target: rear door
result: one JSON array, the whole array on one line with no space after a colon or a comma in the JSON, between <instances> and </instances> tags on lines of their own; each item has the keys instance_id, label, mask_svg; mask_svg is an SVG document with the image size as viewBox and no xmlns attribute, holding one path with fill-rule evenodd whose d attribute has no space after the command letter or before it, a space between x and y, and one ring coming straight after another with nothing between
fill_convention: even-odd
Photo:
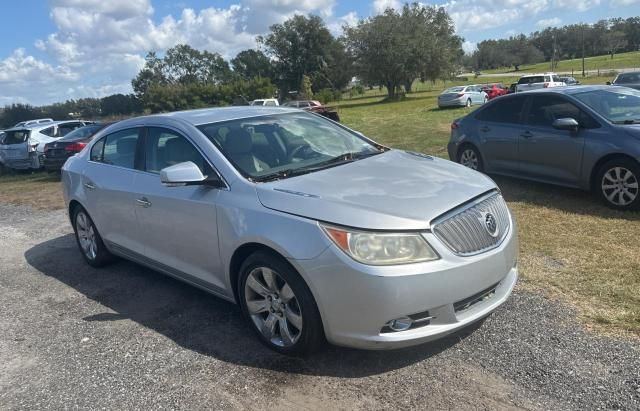
<instances>
[{"instance_id":1,"label":"rear door","mask_svg":"<svg viewBox=\"0 0 640 411\"><path fill-rule=\"evenodd\" d=\"M112 133L102 138L93 146L82 178L88 211L104 240L120 250L131 251L143 256L144 248L135 214L136 198L132 191L137 176L140 172L135 169L138 146L140 139L141 128L131 128Z\"/></svg>"},{"instance_id":2,"label":"rear door","mask_svg":"<svg viewBox=\"0 0 640 411\"><path fill-rule=\"evenodd\" d=\"M519 152L520 172L531 178L542 179L561 184L574 186L579 183L585 138L590 129L598 128L599 124L565 97L554 93L546 93L532 96L525 118L525 126L519 137ZM552 127L553 121L560 118L573 118L582 125L577 132L556 129Z\"/></svg>"},{"instance_id":3,"label":"rear door","mask_svg":"<svg viewBox=\"0 0 640 411\"><path fill-rule=\"evenodd\" d=\"M213 175L215 172L202 154L190 140L176 130L163 127L147 127L144 148L144 169L135 180L135 190L136 212L140 226L140 234L145 240L145 256L150 259L174 270L181 276L192 282L208 286L212 284L221 293L225 286L222 266L219 255L217 227L217 205L221 190L213 187L193 185L189 186L167 187L160 182L160 169L190 160L199 166L204 175Z\"/></svg>"},{"instance_id":4,"label":"rear door","mask_svg":"<svg viewBox=\"0 0 640 411\"><path fill-rule=\"evenodd\" d=\"M479 148L484 162L485 170L489 172L515 173L518 169L518 138L522 130L522 118L526 96L519 95L513 97L495 100L489 105L479 110L475 117L475 135L479 137L480 144Z\"/></svg>"}]
</instances>

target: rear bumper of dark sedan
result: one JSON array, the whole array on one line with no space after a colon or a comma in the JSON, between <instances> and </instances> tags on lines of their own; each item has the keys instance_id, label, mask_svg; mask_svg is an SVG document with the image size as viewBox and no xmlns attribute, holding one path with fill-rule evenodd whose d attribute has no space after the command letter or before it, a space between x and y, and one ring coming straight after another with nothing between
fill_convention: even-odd
<instances>
[{"instance_id":1,"label":"rear bumper of dark sedan","mask_svg":"<svg viewBox=\"0 0 640 411\"><path fill-rule=\"evenodd\" d=\"M52 172L59 172L64 164L68 158L69 157L52 157L54 158L45 157L44 160L44 167L47 171Z\"/></svg>"}]
</instances>

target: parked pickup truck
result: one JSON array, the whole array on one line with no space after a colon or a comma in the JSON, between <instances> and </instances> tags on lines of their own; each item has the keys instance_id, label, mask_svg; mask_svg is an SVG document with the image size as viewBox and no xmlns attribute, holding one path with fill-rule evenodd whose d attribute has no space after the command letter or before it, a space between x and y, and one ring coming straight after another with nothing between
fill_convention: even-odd
<instances>
[{"instance_id":1,"label":"parked pickup truck","mask_svg":"<svg viewBox=\"0 0 640 411\"><path fill-rule=\"evenodd\" d=\"M0 158L7 168L22 170L33 169L41 169L44 165L44 147L46 143L53 142L64 136L73 130L93 122L81 120L73 120L71 121L65 121L49 122L35 125L15 127L4 131L4 137L0 144Z\"/></svg>"}]
</instances>

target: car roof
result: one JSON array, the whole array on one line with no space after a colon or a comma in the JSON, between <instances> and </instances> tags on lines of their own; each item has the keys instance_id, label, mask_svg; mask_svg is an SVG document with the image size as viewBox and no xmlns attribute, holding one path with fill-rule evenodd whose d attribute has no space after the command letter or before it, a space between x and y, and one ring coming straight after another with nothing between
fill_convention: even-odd
<instances>
[{"instance_id":1,"label":"car roof","mask_svg":"<svg viewBox=\"0 0 640 411\"><path fill-rule=\"evenodd\" d=\"M82 121L88 121L86 120L63 120L61 121L52 121L44 123L25 125L8 129L4 131L23 130L36 130L45 129L54 125L66 124L66 123Z\"/></svg>"},{"instance_id":2,"label":"car roof","mask_svg":"<svg viewBox=\"0 0 640 411\"><path fill-rule=\"evenodd\" d=\"M527 94L542 93L550 93L565 94L569 95L592 91L605 90L622 90L626 89L628 88L619 86L599 85L574 85L576 86L555 87L543 89L538 89L524 92Z\"/></svg>"},{"instance_id":3,"label":"car roof","mask_svg":"<svg viewBox=\"0 0 640 411\"><path fill-rule=\"evenodd\" d=\"M173 112L135 118L138 120L148 118L172 118L182 120L195 126L199 125L226 121L238 119L279 114L290 113L299 113L300 111L295 108L280 106L234 106L230 107L210 108Z\"/></svg>"}]
</instances>

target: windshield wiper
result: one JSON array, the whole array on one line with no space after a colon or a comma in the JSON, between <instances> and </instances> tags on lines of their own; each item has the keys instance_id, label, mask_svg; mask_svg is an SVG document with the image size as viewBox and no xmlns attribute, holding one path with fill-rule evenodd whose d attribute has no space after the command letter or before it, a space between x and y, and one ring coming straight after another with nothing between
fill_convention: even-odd
<instances>
[{"instance_id":1,"label":"windshield wiper","mask_svg":"<svg viewBox=\"0 0 640 411\"><path fill-rule=\"evenodd\" d=\"M271 181L309 173L337 165L351 162L383 152L382 149L381 151L367 152L348 152L331 158L320 163L298 168L291 168L279 171L262 176L252 178L254 181L263 182Z\"/></svg>"}]
</instances>

